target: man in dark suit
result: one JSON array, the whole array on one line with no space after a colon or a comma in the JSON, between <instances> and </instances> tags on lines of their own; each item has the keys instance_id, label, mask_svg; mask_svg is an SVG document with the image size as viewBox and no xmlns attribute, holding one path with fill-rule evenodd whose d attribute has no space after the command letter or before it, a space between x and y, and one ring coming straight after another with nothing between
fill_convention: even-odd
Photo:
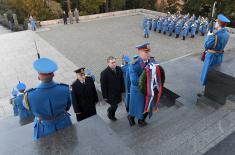
<instances>
[{"instance_id":1,"label":"man in dark suit","mask_svg":"<svg viewBox=\"0 0 235 155\"><path fill-rule=\"evenodd\" d=\"M118 102L119 104L122 100L122 92L123 94L125 89L124 84L123 74L121 69L122 68L116 65L116 60L114 57L110 56L107 60L108 66L106 69L101 72L101 76L100 80L102 92L102 95L104 99L110 106L107 111L107 115L110 120L115 121L118 119L115 117L115 113L118 107Z\"/></svg>"},{"instance_id":2,"label":"man in dark suit","mask_svg":"<svg viewBox=\"0 0 235 155\"><path fill-rule=\"evenodd\" d=\"M98 97L94 83L94 80L90 77L86 77L85 74L85 68L80 68L74 71L77 75L77 80L71 85L72 89L72 102L74 110L75 114L76 112L77 121L80 121L96 114L96 110L95 106L98 101Z\"/></svg>"}]
</instances>

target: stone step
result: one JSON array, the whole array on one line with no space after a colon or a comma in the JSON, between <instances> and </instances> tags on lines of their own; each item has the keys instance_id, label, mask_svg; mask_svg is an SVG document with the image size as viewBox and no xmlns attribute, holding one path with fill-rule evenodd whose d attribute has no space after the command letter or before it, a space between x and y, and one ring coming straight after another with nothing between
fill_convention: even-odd
<instances>
[{"instance_id":1,"label":"stone step","mask_svg":"<svg viewBox=\"0 0 235 155\"><path fill-rule=\"evenodd\" d=\"M200 152L204 149L209 145L213 145L213 141L218 138L229 130L230 127L235 129L235 123L233 123L235 118L235 112L233 112L234 108L235 108L235 104L231 104L227 104L219 109L198 121L193 124L188 128L184 130L170 139L159 145L155 147L154 148L155 153L164 155L167 154L191 155L196 154L201 154ZM198 104L198 105L203 106L205 106L205 104L199 103Z\"/></svg>"},{"instance_id":2,"label":"stone step","mask_svg":"<svg viewBox=\"0 0 235 155\"><path fill-rule=\"evenodd\" d=\"M4 134L0 133L0 154L9 154L40 155L50 155L65 154L78 155L76 154L89 155L94 154L111 155L109 154L117 155L121 154L126 155L133 155L135 154L131 149L124 145L122 141L118 137L104 122L100 117L96 115L78 123L77 123L70 127L59 131L47 137L41 139L35 142L32 139L33 124L29 124L17 129L8 132Z\"/></svg>"},{"instance_id":3,"label":"stone step","mask_svg":"<svg viewBox=\"0 0 235 155\"><path fill-rule=\"evenodd\" d=\"M20 120L19 117L10 116L5 118L4 118L0 120L0 133L2 133L13 129L18 128L27 124L32 123L34 118L24 119L26 120Z\"/></svg>"},{"instance_id":4,"label":"stone step","mask_svg":"<svg viewBox=\"0 0 235 155\"><path fill-rule=\"evenodd\" d=\"M139 128L138 126L130 127L126 119L120 121L116 123L116 122L111 125L111 127L121 138L129 147L136 151L137 154L142 154L140 152L144 152L147 154L154 154L156 151L152 151L153 145L156 146L167 140L171 138L176 134L189 127L194 123L209 114L215 111L213 108L207 106L201 107L196 107L196 106L192 109L185 107L178 108L177 106L174 106L163 112L164 113L159 112L155 115L147 126L143 128Z\"/></svg>"},{"instance_id":5,"label":"stone step","mask_svg":"<svg viewBox=\"0 0 235 155\"><path fill-rule=\"evenodd\" d=\"M183 109L179 109L180 110L175 112L180 113L171 119L158 125L156 121L155 123L156 123L155 127L152 128L147 131L144 132L147 134L143 134L139 133L141 135L137 138L139 139L132 140L132 144L130 146L133 150L137 150L137 152L140 152L143 148L147 154L156 154L159 150L155 149L157 148L152 145L156 146L160 145L171 138L187 129L195 123L209 114L215 111L214 110L214 109L207 108L209 109L200 109L194 108L196 109L181 108ZM138 141L143 141L145 142L141 144L139 143L134 143ZM152 133L148 132L152 131Z\"/></svg>"},{"instance_id":6,"label":"stone step","mask_svg":"<svg viewBox=\"0 0 235 155\"><path fill-rule=\"evenodd\" d=\"M121 119L116 122L112 122L108 125L122 138L123 138L127 135L133 134L139 130L139 127L137 126L130 127L129 123L127 119L127 115L129 115L126 113L125 117ZM177 110L180 107L174 106L171 107L161 111L160 108L158 112L153 114L153 116L150 121L151 121L151 123L155 121L155 120L159 120L160 121L164 120L168 117L169 113L171 113Z\"/></svg>"}]
</instances>

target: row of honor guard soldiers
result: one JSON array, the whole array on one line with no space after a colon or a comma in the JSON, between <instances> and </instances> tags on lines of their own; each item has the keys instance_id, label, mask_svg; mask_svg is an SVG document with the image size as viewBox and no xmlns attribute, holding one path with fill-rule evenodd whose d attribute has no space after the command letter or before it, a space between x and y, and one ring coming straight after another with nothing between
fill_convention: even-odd
<instances>
[{"instance_id":1,"label":"row of honor guard soldiers","mask_svg":"<svg viewBox=\"0 0 235 155\"><path fill-rule=\"evenodd\" d=\"M168 13L167 16L161 16L149 17L145 16L143 22L144 33L144 37L147 38L149 37L150 30L159 31L157 32L165 34L168 33L170 37L174 32L175 34L175 38L179 38L180 34L181 35L183 40L190 34L193 39L197 33L200 32L203 37L209 29L209 22L208 18L205 18L200 16L196 19L195 15L190 16L189 14L185 15L176 14L170 15L172 14Z\"/></svg>"}]
</instances>

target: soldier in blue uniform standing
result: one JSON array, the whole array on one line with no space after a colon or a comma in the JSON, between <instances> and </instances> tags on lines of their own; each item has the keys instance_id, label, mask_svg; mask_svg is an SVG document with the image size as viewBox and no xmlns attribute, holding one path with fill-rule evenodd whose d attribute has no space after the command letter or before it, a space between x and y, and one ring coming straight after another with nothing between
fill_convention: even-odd
<instances>
[{"instance_id":1,"label":"soldier in blue uniform standing","mask_svg":"<svg viewBox=\"0 0 235 155\"><path fill-rule=\"evenodd\" d=\"M191 27L191 38L194 38L196 33L197 26L197 22L194 22Z\"/></svg>"},{"instance_id":2,"label":"soldier in blue uniform standing","mask_svg":"<svg viewBox=\"0 0 235 155\"><path fill-rule=\"evenodd\" d=\"M169 36L172 36L172 34L174 30L174 20L172 20L169 25Z\"/></svg>"},{"instance_id":3,"label":"soldier in blue uniform standing","mask_svg":"<svg viewBox=\"0 0 235 155\"><path fill-rule=\"evenodd\" d=\"M197 26L196 31L196 35L199 31L201 21L201 17L200 15L196 21Z\"/></svg>"},{"instance_id":4,"label":"soldier in blue uniform standing","mask_svg":"<svg viewBox=\"0 0 235 155\"><path fill-rule=\"evenodd\" d=\"M168 22L169 23L167 18L166 18L163 23L162 26L162 31L164 35L165 35L168 30L168 24L169 26Z\"/></svg>"},{"instance_id":5,"label":"soldier in blue uniform standing","mask_svg":"<svg viewBox=\"0 0 235 155\"><path fill-rule=\"evenodd\" d=\"M210 67L221 64L223 60L224 49L229 39L229 34L225 27L227 22L228 24L230 21L229 19L222 14L219 14L216 21L215 28L217 30L215 33L211 34L208 35L205 40L205 53L206 51L204 62L202 71L201 76L201 84L204 85L206 84L206 80L208 71Z\"/></svg>"},{"instance_id":6,"label":"soldier in blue uniform standing","mask_svg":"<svg viewBox=\"0 0 235 155\"><path fill-rule=\"evenodd\" d=\"M183 27L182 30L181 34L182 36L182 40L186 40L185 39L188 33L189 29L189 27L188 22L186 22Z\"/></svg>"},{"instance_id":7,"label":"soldier in blue uniform standing","mask_svg":"<svg viewBox=\"0 0 235 155\"><path fill-rule=\"evenodd\" d=\"M156 33L157 28L158 18L160 17L156 17L153 21L153 28Z\"/></svg>"},{"instance_id":8,"label":"soldier in blue uniform standing","mask_svg":"<svg viewBox=\"0 0 235 155\"><path fill-rule=\"evenodd\" d=\"M127 73L129 75L128 71L129 69L129 65L130 65L129 63L131 62L130 58L126 55L124 55L122 59L123 59L123 64L121 68L123 73L124 82L125 86L125 93L123 94L125 99L126 109L128 111L129 94L129 91L126 89L128 89L127 85L129 85L126 83L129 83L129 79L126 78Z\"/></svg>"},{"instance_id":9,"label":"soldier in blue uniform standing","mask_svg":"<svg viewBox=\"0 0 235 155\"><path fill-rule=\"evenodd\" d=\"M144 26L144 38L149 38L149 22L147 22Z\"/></svg>"},{"instance_id":10,"label":"soldier in blue uniform standing","mask_svg":"<svg viewBox=\"0 0 235 155\"><path fill-rule=\"evenodd\" d=\"M15 101L16 95L17 97L18 92L14 87L11 93L10 104L12 104L13 108L13 110L14 116L18 116L18 108L14 101Z\"/></svg>"},{"instance_id":11,"label":"soldier in blue uniform standing","mask_svg":"<svg viewBox=\"0 0 235 155\"><path fill-rule=\"evenodd\" d=\"M148 124L145 122L146 116L147 118L147 113L143 114L144 110L145 97L143 93L140 92L139 85L139 79L144 69L148 62L149 57L150 59L149 51L150 53L149 43L145 43L145 44L137 46L138 52L139 57L136 60L136 61L131 64L129 69L130 87L130 94L129 109L129 113L128 118L130 125L131 126L135 125L135 116L138 120L138 124L141 126L144 126Z\"/></svg>"},{"instance_id":12,"label":"soldier in blue uniform standing","mask_svg":"<svg viewBox=\"0 0 235 155\"><path fill-rule=\"evenodd\" d=\"M180 20L176 23L175 30L175 38L178 38L182 28L183 21L181 20Z\"/></svg>"},{"instance_id":13,"label":"soldier in blue uniform standing","mask_svg":"<svg viewBox=\"0 0 235 155\"><path fill-rule=\"evenodd\" d=\"M158 33L161 33L162 29L162 25L164 20L163 17L160 17L158 21L157 26Z\"/></svg>"},{"instance_id":14,"label":"soldier in blue uniform standing","mask_svg":"<svg viewBox=\"0 0 235 155\"><path fill-rule=\"evenodd\" d=\"M123 59L123 65L121 67L123 74L124 79L124 83L126 84L126 80L125 79L127 70L129 69L129 63L131 62L130 58L126 55L124 55L122 59Z\"/></svg>"},{"instance_id":15,"label":"soldier in blue uniform standing","mask_svg":"<svg viewBox=\"0 0 235 155\"><path fill-rule=\"evenodd\" d=\"M208 27L208 23L207 19L203 19L201 25L201 35L204 36L206 32Z\"/></svg>"},{"instance_id":16,"label":"soldier in blue uniform standing","mask_svg":"<svg viewBox=\"0 0 235 155\"><path fill-rule=\"evenodd\" d=\"M148 20L148 24L149 30L152 30L152 18L149 18Z\"/></svg>"},{"instance_id":17,"label":"soldier in blue uniform standing","mask_svg":"<svg viewBox=\"0 0 235 155\"><path fill-rule=\"evenodd\" d=\"M67 111L71 108L71 93L68 85L59 83L53 82L54 73L58 68L55 62L47 58L40 58L34 62L34 68L38 73L38 78L41 82L36 88L26 91L24 98L24 106L33 113L35 117L34 122L34 130L33 139L36 140L40 138L72 125L70 115Z\"/></svg>"},{"instance_id":18,"label":"soldier in blue uniform standing","mask_svg":"<svg viewBox=\"0 0 235 155\"><path fill-rule=\"evenodd\" d=\"M148 20L147 16L144 16L143 25L143 27L147 24Z\"/></svg>"},{"instance_id":19,"label":"soldier in blue uniform standing","mask_svg":"<svg viewBox=\"0 0 235 155\"><path fill-rule=\"evenodd\" d=\"M17 107L18 109L18 113L20 120L24 120L29 118L33 118L33 116L32 112L28 111L23 105L23 100L24 92L26 88L26 85L24 83L20 82L16 85L18 86L16 87L19 93L18 94L14 101L14 103Z\"/></svg>"}]
</instances>

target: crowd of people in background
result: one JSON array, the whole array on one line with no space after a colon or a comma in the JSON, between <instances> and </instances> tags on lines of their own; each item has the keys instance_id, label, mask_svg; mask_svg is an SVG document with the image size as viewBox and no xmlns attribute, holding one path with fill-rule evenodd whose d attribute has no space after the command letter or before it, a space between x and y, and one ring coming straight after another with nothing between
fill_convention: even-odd
<instances>
[{"instance_id":1,"label":"crowd of people in background","mask_svg":"<svg viewBox=\"0 0 235 155\"><path fill-rule=\"evenodd\" d=\"M73 13L71 10L68 12L68 14L64 11L62 16L63 18L64 25L67 25L68 24L68 20L69 18L69 23L72 24L73 24L75 18L76 23L79 23L79 11L76 7Z\"/></svg>"}]
</instances>

